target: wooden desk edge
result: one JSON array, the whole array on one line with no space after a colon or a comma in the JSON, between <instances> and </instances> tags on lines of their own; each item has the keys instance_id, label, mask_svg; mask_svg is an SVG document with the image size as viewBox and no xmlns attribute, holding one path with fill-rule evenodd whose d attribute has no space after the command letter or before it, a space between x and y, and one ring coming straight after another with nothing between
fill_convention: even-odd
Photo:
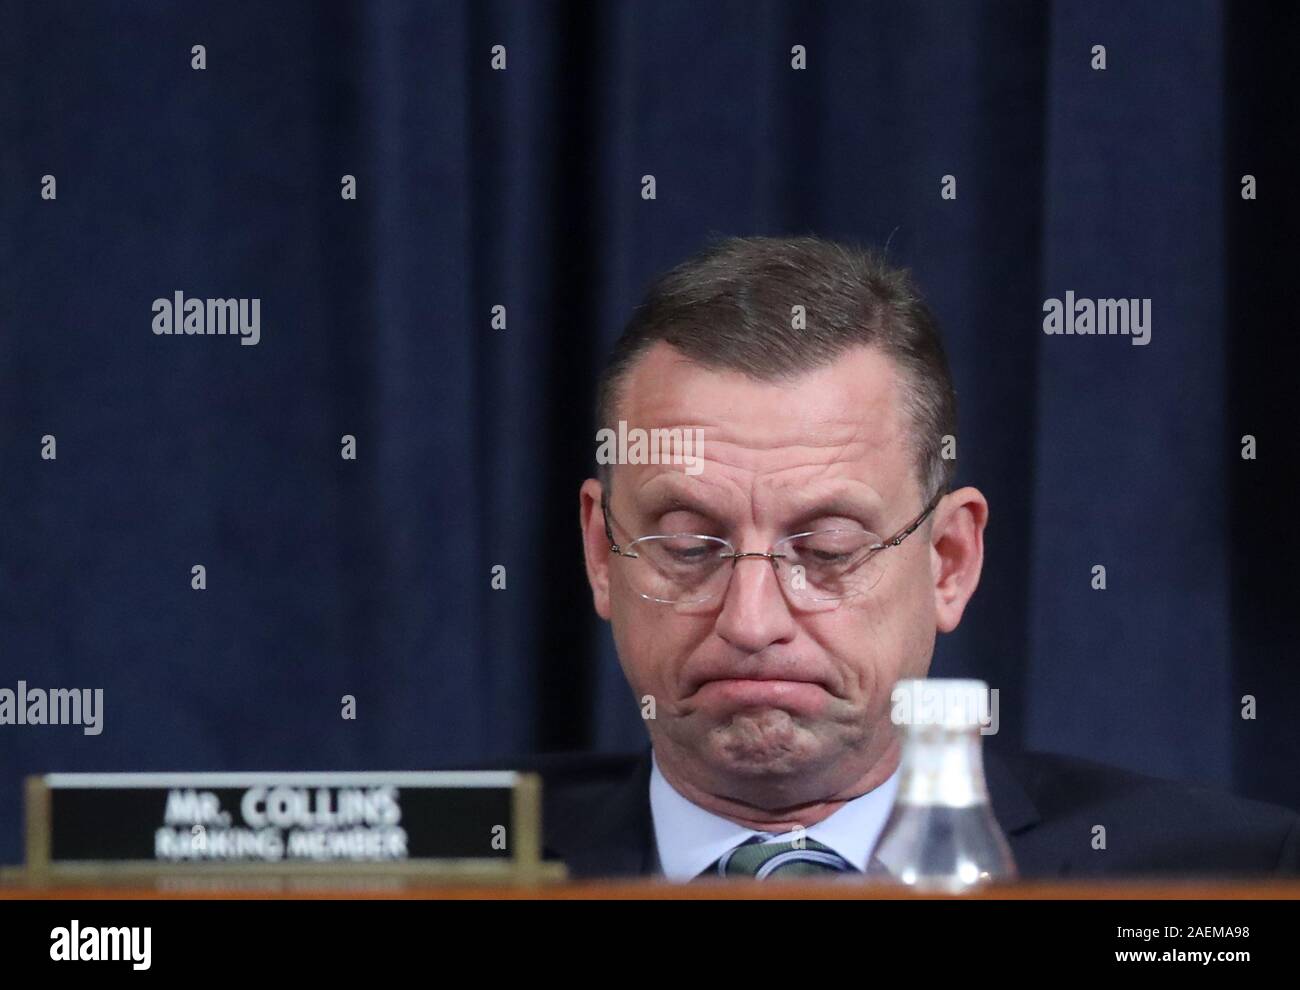
<instances>
[{"instance_id":1,"label":"wooden desk edge","mask_svg":"<svg viewBox=\"0 0 1300 990\"><path fill-rule=\"evenodd\" d=\"M459 900L919 900L1300 900L1300 880L1225 880L1032 882L993 886L962 895L919 894L904 888L836 882L770 882L705 881L687 884L656 880L521 884L517 883L465 883L426 881L411 877L375 877L209 876L95 883L84 880L40 882L14 878L0 885L0 899L91 900L324 899L363 900L423 899Z\"/></svg>"}]
</instances>

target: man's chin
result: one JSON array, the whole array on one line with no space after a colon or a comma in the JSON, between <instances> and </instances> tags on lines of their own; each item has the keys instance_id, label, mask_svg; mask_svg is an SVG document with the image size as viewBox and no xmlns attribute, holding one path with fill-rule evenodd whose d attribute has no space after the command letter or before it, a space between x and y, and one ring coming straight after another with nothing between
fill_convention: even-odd
<instances>
[{"instance_id":1,"label":"man's chin","mask_svg":"<svg viewBox=\"0 0 1300 990\"><path fill-rule=\"evenodd\" d=\"M800 724L789 712L779 709L763 709L738 712L729 721L711 731L705 747L706 758L717 774L777 787L788 786L802 780L826 764L827 758L823 741L810 729Z\"/></svg>"}]
</instances>

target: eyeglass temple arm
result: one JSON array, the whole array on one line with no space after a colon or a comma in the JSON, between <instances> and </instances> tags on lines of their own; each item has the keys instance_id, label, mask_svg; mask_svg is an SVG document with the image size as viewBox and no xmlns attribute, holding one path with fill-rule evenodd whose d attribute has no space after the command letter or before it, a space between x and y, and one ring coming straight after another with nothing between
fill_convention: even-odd
<instances>
[{"instance_id":1,"label":"eyeglass temple arm","mask_svg":"<svg viewBox=\"0 0 1300 990\"><path fill-rule=\"evenodd\" d=\"M942 487L918 517L906 527L893 537L881 544L881 547L896 547L918 528L936 507L938 503L946 493Z\"/></svg>"},{"instance_id":2,"label":"eyeglass temple arm","mask_svg":"<svg viewBox=\"0 0 1300 990\"><path fill-rule=\"evenodd\" d=\"M601 504L605 530L610 546L611 553L622 554L622 549L615 540L611 525L608 501L608 492L602 487Z\"/></svg>"}]
</instances>

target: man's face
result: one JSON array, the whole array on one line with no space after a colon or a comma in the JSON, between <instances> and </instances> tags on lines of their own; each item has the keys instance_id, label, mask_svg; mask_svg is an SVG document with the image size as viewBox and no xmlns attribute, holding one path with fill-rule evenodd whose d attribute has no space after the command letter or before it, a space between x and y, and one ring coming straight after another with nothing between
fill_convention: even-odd
<instances>
[{"instance_id":1,"label":"man's face","mask_svg":"<svg viewBox=\"0 0 1300 990\"><path fill-rule=\"evenodd\" d=\"M598 611L611 622L621 664L638 701L653 696L655 713L647 725L665 773L713 795L768 808L787 807L850 791L894 752L889 696L897 679L926 675L937 629L954 626L978 576L979 560L959 562L968 588L942 590L954 580L942 549L932 545L945 527L946 507L900 545L882 551L883 572L871 591L813 610L790 601L770 561L753 557L726 564L731 582L708 607L682 608L646 600L632 589L630 569L647 563L610 554L599 507L600 487L593 479L583 487L583 519L589 570ZM830 365L785 382L760 383L738 373L702 369L662 342L643 355L625 380L619 417L632 429L703 429L703 467L675 464L613 466L610 510L618 543L653 534L691 533L723 537L739 551L767 551L783 536L822 529L864 529L886 538L912 521L925 507L908 441L911 433L893 363L875 349L857 348Z\"/></svg>"}]
</instances>

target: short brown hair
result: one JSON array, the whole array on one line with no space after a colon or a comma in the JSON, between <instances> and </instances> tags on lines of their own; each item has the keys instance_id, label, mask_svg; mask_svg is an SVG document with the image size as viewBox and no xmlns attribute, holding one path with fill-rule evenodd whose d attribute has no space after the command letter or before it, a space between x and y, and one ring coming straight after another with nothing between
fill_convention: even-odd
<instances>
[{"instance_id":1,"label":"short brown hair","mask_svg":"<svg viewBox=\"0 0 1300 990\"><path fill-rule=\"evenodd\" d=\"M739 371L759 381L773 381L828 365L854 346L878 347L902 372L906 410L912 422L911 446L920 486L927 501L952 482L955 462L942 456L943 438L956 432L956 396L936 319L921 298L908 270L889 265L878 252L805 235L801 237L732 237L718 240L655 280L625 326L598 384L597 426L612 428L625 377L639 357L659 340L669 344L688 359L710 369ZM791 328L793 305L805 307L806 329Z\"/></svg>"}]
</instances>

